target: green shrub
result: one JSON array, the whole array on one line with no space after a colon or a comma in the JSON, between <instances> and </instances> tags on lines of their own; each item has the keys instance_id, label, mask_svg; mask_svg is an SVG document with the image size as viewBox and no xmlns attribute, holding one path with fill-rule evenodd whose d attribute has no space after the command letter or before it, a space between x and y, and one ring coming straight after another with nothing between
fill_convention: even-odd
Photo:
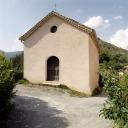
<instances>
[{"instance_id":1,"label":"green shrub","mask_svg":"<svg viewBox=\"0 0 128 128\"><path fill-rule=\"evenodd\" d=\"M14 72L14 78L16 82L21 79L23 79L23 53L19 55L18 55L13 58L11 58L12 65Z\"/></svg>"},{"instance_id":2,"label":"green shrub","mask_svg":"<svg viewBox=\"0 0 128 128\"><path fill-rule=\"evenodd\" d=\"M29 81L25 79L20 79L22 80L18 80L19 85L20 84L25 84L23 85L30 84L30 82Z\"/></svg>"},{"instance_id":3,"label":"green shrub","mask_svg":"<svg viewBox=\"0 0 128 128\"><path fill-rule=\"evenodd\" d=\"M16 82L23 79L23 71L22 70L18 70L13 68L14 72L14 78L15 82Z\"/></svg>"},{"instance_id":4,"label":"green shrub","mask_svg":"<svg viewBox=\"0 0 128 128\"><path fill-rule=\"evenodd\" d=\"M79 98L85 97L89 97L89 95L85 94L86 93L76 91L71 89L69 89L68 92L70 95L70 96L75 97L81 97Z\"/></svg>"},{"instance_id":5,"label":"green shrub","mask_svg":"<svg viewBox=\"0 0 128 128\"><path fill-rule=\"evenodd\" d=\"M104 85L104 92L108 98L104 105L103 109L101 111L100 115L102 115L106 119L113 120L115 125L114 124L115 128L122 128L126 127L128 119L128 74L124 75L125 76L120 77L114 72L110 70L105 71L101 73L102 75L102 81Z\"/></svg>"},{"instance_id":6,"label":"green shrub","mask_svg":"<svg viewBox=\"0 0 128 128\"><path fill-rule=\"evenodd\" d=\"M13 89L14 87L14 73L11 67L11 62L10 64L9 60L7 60L4 56L0 54L0 119L2 119L5 114L8 110L10 106L10 100L14 95Z\"/></svg>"},{"instance_id":7,"label":"green shrub","mask_svg":"<svg viewBox=\"0 0 128 128\"><path fill-rule=\"evenodd\" d=\"M99 59L100 57L99 61L100 63L109 62L110 60L110 55L109 54L102 51L101 53L100 51Z\"/></svg>"},{"instance_id":8,"label":"green shrub","mask_svg":"<svg viewBox=\"0 0 128 128\"><path fill-rule=\"evenodd\" d=\"M105 69L109 69L110 67L114 70L118 70L123 68L124 66L128 64L128 55L122 54L116 54L118 53L114 54L110 53L107 51L102 51L101 49L99 58L100 66L103 66L103 64Z\"/></svg>"}]
</instances>

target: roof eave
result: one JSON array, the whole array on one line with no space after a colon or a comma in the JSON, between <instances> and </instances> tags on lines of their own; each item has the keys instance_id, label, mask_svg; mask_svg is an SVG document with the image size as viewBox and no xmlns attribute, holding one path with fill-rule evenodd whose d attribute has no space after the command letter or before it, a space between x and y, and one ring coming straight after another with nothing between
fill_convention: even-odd
<instances>
[{"instance_id":1,"label":"roof eave","mask_svg":"<svg viewBox=\"0 0 128 128\"><path fill-rule=\"evenodd\" d=\"M90 28L86 26L85 26L78 22L74 20L64 16L54 11L53 11L51 12L41 20L34 26L28 31L19 38L19 40L24 41L34 32L46 21L48 21L46 20L50 18L49 17L53 16L53 15L58 17L64 20L75 27L79 28L79 29L83 30L88 33L89 34L94 30ZM86 28L86 31L85 30Z\"/></svg>"},{"instance_id":2,"label":"roof eave","mask_svg":"<svg viewBox=\"0 0 128 128\"><path fill-rule=\"evenodd\" d=\"M89 34L92 39L96 41L96 46L98 49L99 51L98 41L97 40L97 36L95 30L80 23L74 20L64 16L54 11L51 12L47 15L34 26L32 28L19 38L20 41L23 42L35 32L39 27L43 25L43 23L44 23L52 16L56 16L61 19L73 26L80 30L85 32L85 33Z\"/></svg>"}]
</instances>

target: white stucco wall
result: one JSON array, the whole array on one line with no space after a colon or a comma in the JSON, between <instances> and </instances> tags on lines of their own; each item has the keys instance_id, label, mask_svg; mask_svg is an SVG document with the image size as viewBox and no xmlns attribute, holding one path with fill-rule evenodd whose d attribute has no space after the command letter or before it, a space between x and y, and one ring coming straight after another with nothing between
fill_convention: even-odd
<instances>
[{"instance_id":1,"label":"white stucco wall","mask_svg":"<svg viewBox=\"0 0 128 128\"><path fill-rule=\"evenodd\" d=\"M90 77L90 85L89 83L90 87L91 91L92 91L98 86L99 74L99 52L95 44L91 38L90 37L89 50L89 57L90 55L89 60L90 60L89 63Z\"/></svg>"},{"instance_id":2,"label":"white stucco wall","mask_svg":"<svg viewBox=\"0 0 128 128\"><path fill-rule=\"evenodd\" d=\"M89 46L90 48L89 42L89 38L88 34L85 33L66 23L62 20L56 17L52 17L44 24L34 33L28 38L25 40L24 45L24 78L28 79L30 82L35 83L47 83L46 80L46 75L47 75L46 71L47 59L51 56L55 56L59 58L60 63L59 72L60 70L59 79L59 84L63 84L68 86L72 89L89 94L91 94L90 81L90 70L89 66L90 62L89 57ZM55 25L58 27L58 28L56 33L52 33L50 32L50 28Z\"/></svg>"}]
</instances>

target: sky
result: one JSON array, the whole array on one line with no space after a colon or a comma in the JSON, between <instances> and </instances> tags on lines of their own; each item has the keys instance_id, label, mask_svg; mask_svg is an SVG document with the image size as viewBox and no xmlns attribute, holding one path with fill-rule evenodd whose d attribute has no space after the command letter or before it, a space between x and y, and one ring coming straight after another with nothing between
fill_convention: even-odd
<instances>
[{"instance_id":1,"label":"sky","mask_svg":"<svg viewBox=\"0 0 128 128\"><path fill-rule=\"evenodd\" d=\"M22 50L22 43L17 39L32 27L40 20L50 12L55 9L54 8L55 2L56 4L56 11L60 13L65 16L72 18L87 26L94 28L96 30L98 37L115 45L123 48L128 49L128 0L0 0L0 50L3 50L7 52L12 51L17 51Z\"/></svg>"}]
</instances>

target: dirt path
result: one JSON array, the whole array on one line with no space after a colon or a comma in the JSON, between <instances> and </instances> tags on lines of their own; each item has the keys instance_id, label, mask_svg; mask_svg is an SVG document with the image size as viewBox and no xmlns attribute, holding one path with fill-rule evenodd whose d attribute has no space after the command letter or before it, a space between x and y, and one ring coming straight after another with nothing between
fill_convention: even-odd
<instances>
[{"instance_id":1,"label":"dirt path","mask_svg":"<svg viewBox=\"0 0 128 128\"><path fill-rule=\"evenodd\" d=\"M50 88L52 87L36 88L27 87L20 85L19 84L16 88L17 92L17 96L13 99L16 105L16 109L11 112L9 120L7 122L7 128L111 128L110 122L101 118L99 118L99 111L102 106L103 102L104 104L105 98L103 97L98 97L84 98L70 97L69 94L63 92L62 90L58 89Z\"/></svg>"}]
</instances>

